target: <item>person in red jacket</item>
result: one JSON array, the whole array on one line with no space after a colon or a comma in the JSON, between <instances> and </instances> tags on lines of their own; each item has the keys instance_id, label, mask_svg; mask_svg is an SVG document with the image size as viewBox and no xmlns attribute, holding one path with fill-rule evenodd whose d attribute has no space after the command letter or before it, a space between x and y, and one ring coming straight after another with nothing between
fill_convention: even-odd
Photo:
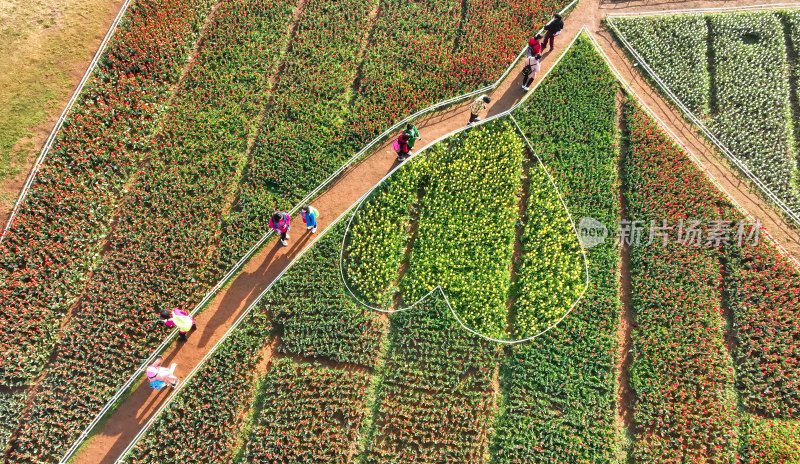
<instances>
[{"instance_id":1,"label":"person in red jacket","mask_svg":"<svg viewBox=\"0 0 800 464\"><path fill-rule=\"evenodd\" d=\"M538 33L530 38L528 43L528 47L526 50L527 57L539 55L541 51L541 45L540 41L542 37L542 35Z\"/></svg>"},{"instance_id":2,"label":"person in red jacket","mask_svg":"<svg viewBox=\"0 0 800 464\"><path fill-rule=\"evenodd\" d=\"M409 156L413 154L409 146L410 135L406 133L402 133L394 143L393 146L398 156L397 161L402 162L405 156Z\"/></svg>"},{"instance_id":3,"label":"person in red jacket","mask_svg":"<svg viewBox=\"0 0 800 464\"><path fill-rule=\"evenodd\" d=\"M546 32L542 45L542 49L546 48L549 41L550 46L549 51L552 51L554 46L554 37L560 34L564 26L562 18L560 14L556 13L551 20L551 21L546 24L544 28Z\"/></svg>"}]
</instances>

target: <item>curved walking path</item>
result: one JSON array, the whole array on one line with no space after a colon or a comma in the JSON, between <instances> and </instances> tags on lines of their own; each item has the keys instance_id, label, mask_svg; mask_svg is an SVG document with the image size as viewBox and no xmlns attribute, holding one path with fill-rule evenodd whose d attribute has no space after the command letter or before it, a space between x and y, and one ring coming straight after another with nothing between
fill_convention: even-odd
<instances>
[{"instance_id":1,"label":"curved walking path","mask_svg":"<svg viewBox=\"0 0 800 464\"><path fill-rule=\"evenodd\" d=\"M764 1L706 1L666 2L661 1L605 2L598 0L582 0L567 18L564 32L558 38L555 51L546 55L542 64L542 75L547 72L563 49L585 25L598 40L613 64L643 100L701 161L733 198L763 223L767 230L796 257L800 259L800 240L790 226L744 183L717 151L700 136L643 78L626 59L623 51L600 23L605 13L645 11L673 8L696 8L769 3ZM177 375L181 377L193 369L212 348L238 317L279 274L306 248L312 245L318 236L306 232L297 218L288 247L283 247L275 240L268 243L255 255L197 318L198 330L192 333L187 342L171 346L163 354L165 364L178 363ZM170 396L169 392L151 390L146 383L142 383L121 403L83 447L72 462L89 464L113 463L152 415ZM363 161L350 167L312 203L321 211L318 233L331 226L331 222L354 204L396 165L395 155L390 142L384 144ZM417 144L418 149L466 124L469 101L428 118L417 124L423 137ZM493 101L488 110L490 116L506 111L525 95L519 85L521 62L491 94Z\"/></svg>"}]
</instances>

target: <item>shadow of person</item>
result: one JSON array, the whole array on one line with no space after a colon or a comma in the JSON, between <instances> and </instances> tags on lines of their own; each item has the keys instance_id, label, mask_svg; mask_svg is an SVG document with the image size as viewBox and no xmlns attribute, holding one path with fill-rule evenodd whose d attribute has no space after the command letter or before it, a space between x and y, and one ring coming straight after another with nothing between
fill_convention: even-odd
<instances>
[{"instance_id":1,"label":"shadow of person","mask_svg":"<svg viewBox=\"0 0 800 464\"><path fill-rule=\"evenodd\" d=\"M198 348L204 348L209 342L213 334L220 332L253 303L263 291L281 272L288 265L295 259L315 235L307 231L301 223L297 231L291 231L287 246L282 246L276 236L271 243L266 244L270 249L256 269L251 272L244 271L237 275L224 291L224 296L217 302L213 300L211 304L219 308L209 320L205 322L205 328L198 327L198 332L202 332L197 343Z\"/></svg>"}]
</instances>

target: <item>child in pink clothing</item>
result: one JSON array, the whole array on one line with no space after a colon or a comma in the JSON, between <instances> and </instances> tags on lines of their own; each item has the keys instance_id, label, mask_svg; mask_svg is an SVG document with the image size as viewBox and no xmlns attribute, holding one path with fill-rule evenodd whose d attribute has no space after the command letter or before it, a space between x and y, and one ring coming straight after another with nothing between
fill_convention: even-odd
<instances>
[{"instance_id":1,"label":"child in pink clothing","mask_svg":"<svg viewBox=\"0 0 800 464\"><path fill-rule=\"evenodd\" d=\"M174 388L179 384L179 379L174 374L177 364L173 362L169 368L163 367L159 367L163 359L160 355L155 362L146 369L146 374L150 382L151 387L155 389L159 389L167 383L171 384L172 388Z\"/></svg>"},{"instance_id":2,"label":"child in pink clothing","mask_svg":"<svg viewBox=\"0 0 800 464\"><path fill-rule=\"evenodd\" d=\"M178 309L170 311L165 309L161 311L160 316L167 326L172 327L177 327L179 331L179 340L184 341L188 340L186 336L189 331L197 328L194 318L190 316L185 311Z\"/></svg>"}]
</instances>

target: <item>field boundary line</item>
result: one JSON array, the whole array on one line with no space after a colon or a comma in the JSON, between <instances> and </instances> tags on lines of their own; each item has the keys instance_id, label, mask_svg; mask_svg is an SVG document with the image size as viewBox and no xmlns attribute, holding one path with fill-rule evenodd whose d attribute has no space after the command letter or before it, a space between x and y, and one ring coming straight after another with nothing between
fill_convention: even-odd
<instances>
[{"instance_id":1,"label":"field boundary line","mask_svg":"<svg viewBox=\"0 0 800 464\"><path fill-rule=\"evenodd\" d=\"M614 23L613 18L608 18L606 22L610 25L614 32L627 50L647 72L660 88L696 126L700 128L714 145L739 169L783 212L800 227L800 217L793 211L757 176L716 137L689 108L685 106L661 79L658 75L630 44ZM621 78L621 76L594 38L590 35L593 41L616 74ZM627 88L632 92L632 87L623 79ZM634 91L638 100L642 100Z\"/></svg>"},{"instance_id":2,"label":"field boundary line","mask_svg":"<svg viewBox=\"0 0 800 464\"><path fill-rule=\"evenodd\" d=\"M353 221L358 211L371 194L408 161L423 154L426 150L455 135L491 121L508 116L511 119L522 138L535 157L546 174L551 184L555 189L562 205L566 211L576 237L580 243L579 235L571 214L558 188L549 172L514 118L512 113L518 108L559 63L580 35L581 30L575 36L556 61L542 76L534 87L517 103L507 110L482 120L476 124L459 128L438 138L430 143L392 170L360 198L349 221L343 237L339 260L339 270L340 278L348 294L359 304L369 309L387 314L406 311L414 308L438 290L441 294L455 319L465 330L482 338L493 342L512 345L529 341L545 333L560 323L574 308L582 299L589 287L589 271L585 248L581 245L583 259L586 278L586 284L582 292L564 315L546 329L530 337L513 340L503 340L487 336L474 330L466 325L456 313L445 292L441 285L437 285L427 293L411 304L403 308L391 310L382 309L366 303L356 296L350 287L344 274L343 258L346 239Z\"/></svg>"},{"instance_id":3,"label":"field boundary line","mask_svg":"<svg viewBox=\"0 0 800 464\"><path fill-rule=\"evenodd\" d=\"M719 13L754 10L753 11L777 9L778 10L790 8L800 8L800 3L776 3L774 4L767 4L747 5L723 7L714 7L686 9L659 10L639 12L621 12L617 13L613 12L605 14L607 18L626 17L653 16L666 16L687 14Z\"/></svg>"},{"instance_id":4,"label":"field boundary line","mask_svg":"<svg viewBox=\"0 0 800 464\"><path fill-rule=\"evenodd\" d=\"M594 46L602 56L619 81L631 95L635 96L637 101L648 114L652 118L656 121L659 127L663 130L688 154L690 158L713 184L719 189L741 214L745 215L750 221L757 221L757 219L734 198L728 191L714 176L707 168L704 164L673 130L649 107L635 90L631 84L623 77L613 64L594 36L587 29L587 32ZM760 229L780 251L787 258L791 260L798 269L800 269L800 261L796 258L774 237L764 228Z\"/></svg>"},{"instance_id":5,"label":"field boundary line","mask_svg":"<svg viewBox=\"0 0 800 464\"><path fill-rule=\"evenodd\" d=\"M98 62L116 31L118 26L133 0L126 0L122 6L89 64L81 80L74 90L67 104L57 120L31 170L22 189L13 206L12 211L0 236L0 244L4 240L22 203L26 197L35 179L39 169L46 159L58 133L61 129L74 104L82 93L86 84L94 73Z\"/></svg>"},{"instance_id":6,"label":"field boundary line","mask_svg":"<svg viewBox=\"0 0 800 464\"><path fill-rule=\"evenodd\" d=\"M325 188L356 162L377 144L406 124L411 121L469 98L492 90L499 86L514 69L527 48L527 44L495 82L482 88L435 103L397 122L388 129L373 139L308 194L289 212L295 215L303 205L307 204ZM117 391L79 436L58 463L65 464L69 461L94 428L113 407L118 399L138 381L145 369L154 361L156 357L168 347L179 332L175 328ZM238 273L244 264L274 235L274 231L270 229L248 250L213 288L207 292L203 298L192 310L189 314L194 317L206 304L210 302L219 290L228 283L231 278ZM568 11L580 0L573 0L562 9L561 13ZM511 108L515 108L533 92L529 92L522 100ZM362 200L358 200L354 206L360 204ZM490 121L494 117L483 120ZM134 0L127 0L128 4ZM545 30L541 28L539 32ZM222 337L227 337L227 333Z\"/></svg>"}]
</instances>

